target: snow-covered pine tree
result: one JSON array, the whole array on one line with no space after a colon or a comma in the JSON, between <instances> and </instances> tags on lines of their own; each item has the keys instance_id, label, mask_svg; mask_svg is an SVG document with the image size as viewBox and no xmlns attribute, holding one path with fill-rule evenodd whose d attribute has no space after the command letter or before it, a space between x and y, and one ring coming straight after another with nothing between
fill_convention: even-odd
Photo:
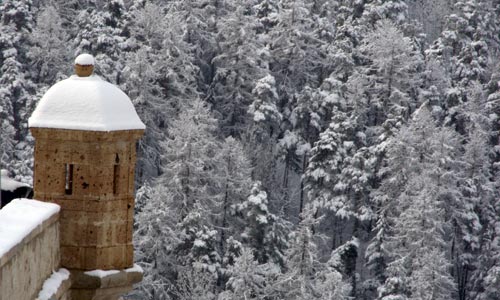
<instances>
[{"instance_id":1,"label":"snow-covered pine tree","mask_svg":"<svg viewBox=\"0 0 500 300\"><path fill-rule=\"evenodd\" d=\"M314 236L311 229L315 221L313 217L309 211L304 211L304 215L296 230L290 234L291 242L286 255L286 264L283 273L279 275L274 284L273 291L277 299L289 299L293 300L310 299L334 299L345 300L350 299L349 294L351 287L342 280L342 275L332 266L320 263L317 251L317 247L314 241Z\"/></svg>"},{"instance_id":2,"label":"snow-covered pine tree","mask_svg":"<svg viewBox=\"0 0 500 300\"><path fill-rule=\"evenodd\" d=\"M218 214L219 224L218 228L219 236L219 250L222 257L227 256L226 252L231 251L231 245L227 246L227 239L232 237L237 238L244 231L247 224L240 219L238 213L238 208L245 202L251 187L251 170L250 163L246 156L242 146L238 141L231 137L227 137L222 144L217 160L219 163L217 167L220 184L219 189L220 204L221 206Z\"/></svg>"},{"instance_id":3,"label":"snow-covered pine tree","mask_svg":"<svg viewBox=\"0 0 500 300\"><path fill-rule=\"evenodd\" d=\"M496 182L496 188L494 196L488 199L482 199L481 218L484 224L481 239L481 250L478 256L475 271L471 276L472 288L470 292L471 299L483 300L490 299L495 299L500 297L498 286L500 275L500 224L498 216L500 211L500 203L497 191L498 187L498 182Z\"/></svg>"},{"instance_id":4,"label":"snow-covered pine tree","mask_svg":"<svg viewBox=\"0 0 500 300\"><path fill-rule=\"evenodd\" d=\"M495 65L495 69L492 73L490 80L486 86L484 91L486 99L484 106L484 108L489 114L491 121L491 126L490 130L494 132L499 130L500 126L497 121L500 117L500 64L498 61ZM498 139L493 136L490 140L491 145L493 146L497 144Z\"/></svg>"},{"instance_id":5,"label":"snow-covered pine tree","mask_svg":"<svg viewBox=\"0 0 500 300\"><path fill-rule=\"evenodd\" d=\"M475 109L476 114L472 113L471 116L478 116L475 121L470 123L476 125L469 129L467 143L464 147L464 162L462 190L467 206L471 212L464 214L464 219L469 221L462 224L464 228L464 245L469 245L460 257L467 259L468 264L463 265L466 272L457 273L467 275L464 288L459 287L462 296L474 299L493 299L500 296L495 286L499 279L500 251L498 235L499 224L498 211L499 207L498 198L498 180L496 175L498 171L498 157L496 129L497 111L496 107L498 85L497 74L494 73L487 91L489 95L486 104L481 105L481 109ZM489 113L490 126L484 126L484 122L477 122L477 119L484 121L485 112ZM477 115L478 111L484 112Z\"/></svg>"},{"instance_id":6,"label":"snow-covered pine tree","mask_svg":"<svg viewBox=\"0 0 500 300\"><path fill-rule=\"evenodd\" d=\"M277 186L276 179L279 175L276 169L277 164L276 153L276 140L280 133L280 128L282 120L282 115L278 107L279 96L277 92L277 88L275 78L269 74L257 81L253 90L252 89L253 101L249 106L248 115L251 120L248 121L248 130L242 139L252 165L252 180L261 181L266 190L270 191L269 198L279 198L280 190L274 188Z\"/></svg>"},{"instance_id":7,"label":"snow-covered pine tree","mask_svg":"<svg viewBox=\"0 0 500 300\"><path fill-rule=\"evenodd\" d=\"M276 87L276 82L273 76L269 74L258 80L252 92L254 100L249 107L248 113L251 117L254 123L252 135L255 136L256 142L269 143L271 139L276 137L279 133L282 117L280 112L277 106L279 99Z\"/></svg>"},{"instance_id":8,"label":"snow-covered pine tree","mask_svg":"<svg viewBox=\"0 0 500 300\"><path fill-rule=\"evenodd\" d=\"M214 135L217 123L204 103L200 100L195 100L181 112L169 130L169 139L161 143L163 151L162 155L163 165L163 175L159 177L159 183L169 188L175 197L173 204L176 208L173 208L181 221L197 208L203 208L209 211L214 208L216 201L214 194L218 185L213 182L217 179L214 173L216 169L216 155L220 148L220 144L216 139ZM205 213L206 220L205 224L209 224L210 215Z\"/></svg>"},{"instance_id":9,"label":"snow-covered pine tree","mask_svg":"<svg viewBox=\"0 0 500 300\"><path fill-rule=\"evenodd\" d=\"M415 112L414 120L394 138L395 143L391 145L388 158L396 163L393 170L388 172L386 178L393 188L394 198L387 198L382 207L392 207L389 219L389 235L383 244L385 249L390 261L387 265L388 274L386 282L380 289L379 299L392 299L387 297L406 297L418 299L429 297L436 299L448 299L455 295L456 285L449 271L450 261L446 254L451 250L447 248L446 232L450 232L453 220L451 214L460 198L456 190L458 179L455 173L457 165L458 139L450 129L437 127L428 110L425 106ZM406 160L407 163L398 163ZM407 136L408 141L403 140ZM397 175L401 170L402 174Z\"/></svg>"},{"instance_id":10,"label":"snow-covered pine tree","mask_svg":"<svg viewBox=\"0 0 500 300\"><path fill-rule=\"evenodd\" d=\"M476 269L471 276L472 288L469 296L473 299L477 299L482 300L500 298L500 294L497 286L500 279L500 221L498 217L500 210L500 204L498 190L499 185L498 180L499 155L497 143L498 143L498 122L500 98L500 75L496 67L487 86L487 101L484 108L489 114L492 134L489 139L489 143L485 144L484 138L489 137L483 133L478 135L474 131L470 133L470 141L465 148L469 150L469 157L473 158L477 157L475 167L473 169L474 164L470 164L471 171L477 169L479 175L475 181L477 185L477 189L473 190L477 196L478 192L483 195L480 200L479 210L478 214L482 225L482 232L480 236L480 248L475 265ZM482 163L483 156L492 145L495 153L490 153L490 158L493 166L488 168L486 162ZM490 171L490 181L485 184L482 182Z\"/></svg>"},{"instance_id":11,"label":"snow-covered pine tree","mask_svg":"<svg viewBox=\"0 0 500 300\"><path fill-rule=\"evenodd\" d=\"M242 234L242 240L245 245L254 251L254 257L260 263L266 263L270 261L282 266L285 262L284 252L288 246L287 237L289 225L286 221L270 212L267 194L262 188L260 182L256 182L251 189L250 194L244 202L236 207L243 220L243 222L246 226Z\"/></svg>"},{"instance_id":12,"label":"snow-covered pine tree","mask_svg":"<svg viewBox=\"0 0 500 300\"><path fill-rule=\"evenodd\" d=\"M3 88L0 90L0 94L2 97L0 97L0 118L1 122L0 127L0 161L2 169L8 169L13 160L14 151L15 143L15 139L16 131L13 125L14 121L14 117L12 104L9 97L3 97L3 96L10 91ZM4 29L0 25L0 30ZM1 42L1 34L0 36L0 44Z\"/></svg>"},{"instance_id":13,"label":"snow-covered pine tree","mask_svg":"<svg viewBox=\"0 0 500 300\"><path fill-rule=\"evenodd\" d=\"M212 103L214 108L220 115L220 126L224 135L240 136L247 126L249 107L253 100L252 91L259 80L267 75L268 65L268 52L257 36L256 27L257 27L255 13L252 8L252 1L230 0L216 8L216 32L217 52L210 62L212 75L209 81L208 100Z\"/></svg>"},{"instance_id":14,"label":"snow-covered pine tree","mask_svg":"<svg viewBox=\"0 0 500 300\"><path fill-rule=\"evenodd\" d=\"M388 20L381 20L375 24L375 28L365 36L360 47L360 51L365 58L369 60L364 73L360 74L360 77L354 77L353 80L360 80L370 93L366 104L368 111L366 112L368 126L379 126L390 120L396 123L402 120L407 120L409 116L417 107L416 99L418 83L417 73L422 62L421 58L410 38L404 36L394 23Z\"/></svg>"},{"instance_id":15,"label":"snow-covered pine tree","mask_svg":"<svg viewBox=\"0 0 500 300\"><path fill-rule=\"evenodd\" d=\"M146 179L158 176L163 171L159 168L160 152L159 142L165 139L165 130L169 125L171 116L176 116L186 100L198 97L196 89L196 74L199 70L194 65L190 46L183 39L183 25L177 12L170 10L165 14L166 7L153 3L148 2L143 5L139 3L131 8L130 14L133 18L129 26L130 36L125 43L129 46L125 55L126 61L126 66L123 70L124 79L122 86L131 98L139 115L148 128L144 137L139 143L138 182L142 182Z\"/></svg>"},{"instance_id":16,"label":"snow-covered pine tree","mask_svg":"<svg viewBox=\"0 0 500 300\"><path fill-rule=\"evenodd\" d=\"M452 254L454 266L453 273L458 284L459 299L467 299L473 285L471 278L475 277L481 272L482 266L477 264L479 251L482 243L481 233L484 232L483 226L489 227L490 225L483 216L488 216L491 202L495 195L493 182L490 181L491 175L490 171L492 150L488 145L488 135L479 128L471 132L471 136L464 148L463 162L463 167L460 178L460 191L462 194L461 201L462 205L454 208L457 222L453 224L457 233L457 239L454 246Z\"/></svg>"},{"instance_id":17,"label":"snow-covered pine tree","mask_svg":"<svg viewBox=\"0 0 500 300\"><path fill-rule=\"evenodd\" d=\"M270 47L271 54L274 59L271 69L277 81L283 86L282 101L291 105L294 100L294 94L301 91L304 87L317 88L330 73L331 69L333 50L320 35L322 31L318 30L318 20L319 16L314 13L313 8L315 1L297 1L281 2L279 8L278 23L268 35L271 40Z\"/></svg>"},{"instance_id":18,"label":"snow-covered pine tree","mask_svg":"<svg viewBox=\"0 0 500 300\"><path fill-rule=\"evenodd\" d=\"M376 24L380 20L386 19L390 20L396 24L401 25L408 23L408 5L406 1L398 0L363 0L362 2L367 3L364 5L363 16L363 22L370 28Z\"/></svg>"},{"instance_id":19,"label":"snow-covered pine tree","mask_svg":"<svg viewBox=\"0 0 500 300\"><path fill-rule=\"evenodd\" d=\"M303 175L306 171L312 145L318 140L320 133L327 128L332 118L333 108L336 103L331 101L332 96L317 89L305 87L297 96L295 105L288 118L292 125L292 129L291 134L295 139L288 139L294 143L281 143L285 146L281 150L285 159L289 156L288 160L294 162L298 162L298 164L292 165L290 169L298 173L301 177L301 182L299 190L298 215L302 213L306 200L304 186ZM283 141L287 141L288 136L286 132Z\"/></svg>"},{"instance_id":20,"label":"snow-covered pine tree","mask_svg":"<svg viewBox=\"0 0 500 300\"><path fill-rule=\"evenodd\" d=\"M34 77L38 83L49 86L71 74L71 64L69 62L74 57L67 45L69 38L66 29L63 25L63 21L57 9L53 6L46 6L41 9L36 18L36 24L30 37L31 43L34 45L29 49L28 56L32 62L31 68L36 71Z\"/></svg>"},{"instance_id":21,"label":"snow-covered pine tree","mask_svg":"<svg viewBox=\"0 0 500 300\"><path fill-rule=\"evenodd\" d=\"M452 205L451 214L454 235L451 255L453 259L454 269L453 274L458 284L459 299L467 299L471 288L471 275L473 275L481 238L482 227L488 225L481 221L483 203L489 203L494 194L493 182L491 180L491 159L494 155L494 148L489 144L491 135L491 120L486 109L485 100L482 90L482 86L473 85L468 93L468 101L461 105L465 108L461 115L467 126L463 155L460 160L461 168L458 174L459 179L458 190L461 194Z\"/></svg>"},{"instance_id":22,"label":"snow-covered pine tree","mask_svg":"<svg viewBox=\"0 0 500 300\"><path fill-rule=\"evenodd\" d=\"M269 298L270 295L267 292L275 279L280 269L271 262L264 264L259 264L255 258L252 250L248 248L243 248L239 257L235 261L228 271L231 275L226 285L227 290L219 295L219 300L229 300L264 299Z\"/></svg>"},{"instance_id":23,"label":"snow-covered pine tree","mask_svg":"<svg viewBox=\"0 0 500 300\"><path fill-rule=\"evenodd\" d=\"M420 116L418 120L422 120L419 124L412 127L408 126L403 126L396 135L389 139L386 147L385 158L388 163L381 168L378 175L381 179L380 187L372 193L376 209L377 217L377 222L374 229L375 235L368 245L365 255L367 259L367 267L372 273L372 278L376 281L370 280L369 285L376 287L383 283L387 278L386 268L390 258L390 254L387 243L392 234L393 224L393 220L400 212L399 203L395 200L402 195L407 187L409 181L414 175L421 172L421 165L414 162L419 156L423 157L430 146L432 135L432 127L427 127L422 124L433 122L432 118L424 112L419 114ZM387 283L392 287L386 287L382 294L386 295L391 290L399 290L406 284L398 279L391 278ZM424 110L428 109L424 107L419 109Z\"/></svg>"},{"instance_id":24,"label":"snow-covered pine tree","mask_svg":"<svg viewBox=\"0 0 500 300\"><path fill-rule=\"evenodd\" d=\"M443 235L447 227L444 210L439 202L439 184L433 176L425 173L414 177L409 183L408 188L398 200L401 206L406 207L394 221L394 235L391 239L391 254L396 259L388 264L389 276L389 284L395 278L405 283L407 289L404 293L410 299L450 299L454 294L456 287L454 280L449 271L451 265L446 255L445 241ZM384 286L381 294L388 289ZM388 299L387 295L380 299Z\"/></svg>"},{"instance_id":25,"label":"snow-covered pine tree","mask_svg":"<svg viewBox=\"0 0 500 300\"><path fill-rule=\"evenodd\" d=\"M357 132L356 123L345 113L341 111L334 111L334 115L328 128L320 134L320 138L314 145L311 151L311 156L304 178L306 189L310 203L309 206L315 210L319 215L323 214L325 209L332 212L337 217L346 219L356 214L356 208L347 190L356 188L342 175L348 175L353 170L349 171L347 162L352 159L361 141L356 136Z\"/></svg>"},{"instance_id":26,"label":"snow-covered pine tree","mask_svg":"<svg viewBox=\"0 0 500 300\"><path fill-rule=\"evenodd\" d=\"M445 21L443 17L449 15L452 11L453 6L450 0L420 0L418 1L409 1L408 6L408 12L409 18L416 20L421 27L425 37L426 44L429 44L439 37L443 29Z\"/></svg>"},{"instance_id":27,"label":"snow-covered pine tree","mask_svg":"<svg viewBox=\"0 0 500 300\"><path fill-rule=\"evenodd\" d=\"M34 101L35 87L30 77L27 53L30 46L29 36L33 27L33 15L32 4L31 0L15 1L3 1L0 5L1 26L0 31L0 49L1 55L0 60L1 64L0 71L0 94L2 110L5 114L1 124L2 128L2 147L2 167L15 172L17 179L27 183L31 182L32 176L33 151L32 140L28 134L27 119L34 107Z\"/></svg>"},{"instance_id":28,"label":"snow-covered pine tree","mask_svg":"<svg viewBox=\"0 0 500 300\"><path fill-rule=\"evenodd\" d=\"M85 53L91 53L97 61L95 73L103 77L110 82L120 84L122 74L124 55L122 55L122 49L126 48L125 40L128 33L125 29L128 17L123 1L119 0L113 0L102 4L98 1L89 1L86 8L78 11L74 24L75 28L73 31L75 35L71 37L73 42L72 46L76 54Z\"/></svg>"},{"instance_id":29,"label":"snow-covered pine tree","mask_svg":"<svg viewBox=\"0 0 500 300\"><path fill-rule=\"evenodd\" d=\"M359 279L359 273L357 273L357 268L356 266L358 258L359 248L359 242L358 238L354 237L352 239L346 242L332 251L330 258L327 265L332 268L339 272L350 284L351 289L350 294L351 297L358 297L357 290L357 282Z\"/></svg>"},{"instance_id":30,"label":"snow-covered pine tree","mask_svg":"<svg viewBox=\"0 0 500 300\"><path fill-rule=\"evenodd\" d=\"M144 270L144 277L142 283L136 292L143 297L151 299L168 299L172 293L172 289L176 286L176 274L181 264L179 260L181 257L176 256L176 248L181 242L179 234L176 231L176 222L179 218L174 213L172 206L172 194L168 189L161 185L155 185L146 193L147 200L141 206L141 210L135 215L135 231L134 235L135 253L135 259L141 266Z\"/></svg>"},{"instance_id":31,"label":"snow-covered pine tree","mask_svg":"<svg viewBox=\"0 0 500 300\"><path fill-rule=\"evenodd\" d=\"M369 195L370 184L374 188L378 183L377 174L379 169L383 164L383 159L387 139L394 134L394 130L406 122L410 114L417 108L417 91L415 87L417 73L421 59L410 39L404 36L398 28L390 20L380 20L363 40L359 51L367 61L365 65L359 68L349 79L347 83L348 88L347 103L352 103L349 108L352 112L353 118L357 123L356 127L365 128L358 136L363 136L365 145L358 145L357 155L352 155L352 161L360 166L351 166L361 170L371 170L371 174L365 173L365 181L361 183L364 190L360 194ZM350 175L353 179L358 178L359 171ZM361 202L370 203L370 200L365 197Z\"/></svg>"},{"instance_id":32,"label":"snow-covered pine tree","mask_svg":"<svg viewBox=\"0 0 500 300\"><path fill-rule=\"evenodd\" d=\"M322 130L329 124L331 108L317 89L333 70L334 55L335 51L331 44L333 28L327 26L330 22L321 13L321 3L314 1L292 1L280 3L278 18L278 22L269 33L270 42L269 46L271 55L274 59L271 65L271 70L279 86L280 100L283 113L283 136L280 140L280 146L278 150L285 165L282 177L283 199L295 211L294 215L299 216L303 207L305 193L302 181L299 189L291 189L289 183L296 176L303 176L308 160L308 152ZM292 202L292 194L297 194L299 199Z\"/></svg>"},{"instance_id":33,"label":"snow-covered pine tree","mask_svg":"<svg viewBox=\"0 0 500 300\"><path fill-rule=\"evenodd\" d=\"M178 283L174 287L175 290L173 291L174 299L185 300L214 300L219 299L215 290L214 278L212 274L203 268L203 264L195 262L194 267L182 268L179 274Z\"/></svg>"},{"instance_id":34,"label":"snow-covered pine tree","mask_svg":"<svg viewBox=\"0 0 500 300\"><path fill-rule=\"evenodd\" d=\"M266 34L278 23L279 13L279 6L278 1L274 0L259 0L253 7L254 10L258 19L258 23L256 29L258 34Z\"/></svg>"},{"instance_id":35,"label":"snow-covered pine tree","mask_svg":"<svg viewBox=\"0 0 500 300\"><path fill-rule=\"evenodd\" d=\"M494 52L493 49L498 49L498 39L494 32L498 31L491 13L492 9L486 1L467 0L455 2L455 12L447 17L444 30L441 35L426 52L427 57L438 61L450 76L452 85L447 89L443 105L446 115L445 123L455 127L459 133L464 134L468 125L463 115L466 111L465 104L469 99L469 91L477 84L483 85L489 81L488 63Z\"/></svg>"},{"instance_id":36,"label":"snow-covered pine tree","mask_svg":"<svg viewBox=\"0 0 500 300\"><path fill-rule=\"evenodd\" d=\"M146 224L139 224L138 232L143 232L138 242L145 247L140 247L141 257L145 257L145 265L157 255L165 259L165 263L148 268L151 274L146 274L146 278L151 278L150 289L154 290L157 281L166 285L162 292L172 294L185 283L176 280L178 274L188 274L196 268L205 272L207 276L213 280L212 287L216 284L221 258L217 250L218 240L217 231L214 227L219 225L220 197L221 184L217 171L216 158L221 145L215 137L216 121L210 114L209 110L201 100L195 100L190 106L186 106L177 119L173 121L169 133L169 139L162 142L162 163L163 173L157 180L154 189L158 191L151 196L148 204L142 210L138 217ZM152 253L152 251L161 246L161 253ZM150 243L156 243L157 247L153 247ZM149 215L158 216L152 219Z\"/></svg>"},{"instance_id":37,"label":"snow-covered pine tree","mask_svg":"<svg viewBox=\"0 0 500 300\"><path fill-rule=\"evenodd\" d=\"M125 69L125 79L124 90L126 90L134 105L138 114L146 125L148 129L143 138L139 141L137 175L137 181L141 182L148 178L153 178L161 174L160 163L160 141L165 138L165 125L166 113L170 108L164 98L160 87L157 82L160 76L157 65L153 63L154 54L151 54L147 46L143 46L134 53L127 53L127 66Z\"/></svg>"}]
</instances>

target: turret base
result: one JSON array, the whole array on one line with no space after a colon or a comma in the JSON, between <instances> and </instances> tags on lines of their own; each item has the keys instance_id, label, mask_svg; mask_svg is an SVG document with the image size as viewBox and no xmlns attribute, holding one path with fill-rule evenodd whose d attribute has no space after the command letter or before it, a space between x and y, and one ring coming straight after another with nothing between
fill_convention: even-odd
<instances>
[{"instance_id":1,"label":"turret base","mask_svg":"<svg viewBox=\"0 0 500 300\"><path fill-rule=\"evenodd\" d=\"M143 271L139 266L135 265L133 268L122 270L110 270L106 271L98 270L91 271L71 270L72 285L71 290L71 300L120 300L122 296L133 289L133 285L141 281L143 276Z\"/></svg>"}]
</instances>

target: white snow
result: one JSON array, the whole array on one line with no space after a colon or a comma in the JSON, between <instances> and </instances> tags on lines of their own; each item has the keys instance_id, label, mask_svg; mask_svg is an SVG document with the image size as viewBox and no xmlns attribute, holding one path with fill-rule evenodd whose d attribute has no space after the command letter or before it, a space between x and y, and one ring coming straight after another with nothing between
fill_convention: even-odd
<instances>
[{"instance_id":1,"label":"white snow","mask_svg":"<svg viewBox=\"0 0 500 300\"><path fill-rule=\"evenodd\" d=\"M354 145L355 147L354 142L350 141L344 141L343 144L345 148L350 149L354 147Z\"/></svg>"},{"instance_id":2,"label":"white snow","mask_svg":"<svg viewBox=\"0 0 500 300\"><path fill-rule=\"evenodd\" d=\"M284 135L282 139L279 142L281 145L287 148L290 148L297 143L299 139L298 138L295 132L291 132L287 130Z\"/></svg>"},{"instance_id":3,"label":"white snow","mask_svg":"<svg viewBox=\"0 0 500 300\"><path fill-rule=\"evenodd\" d=\"M254 114L254 119L253 117L254 122L258 122L263 121L266 119L264 114L263 113L259 111L255 111Z\"/></svg>"},{"instance_id":4,"label":"white snow","mask_svg":"<svg viewBox=\"0 0 500 300\"><path fill-rule=\"evenodd\" d=\"M88 271L83 274L87 274L86 275L95 277L104 278L104 277L120 273L122 270L107 270L95 269L97 270ZM124 270L126 273L130 273L135 272L143 273L143 269L138 265L134 263L134 266L130 268Z\"/></svg>"},{"instance_id":5,"label":"white snow","mask_svg":"<svg viewBox=\"0 0 500 300\"><path fill-rule=\"evenodd\" d=\"M259 215L258 217L257 215L256 221L260 224L267 224L268 222L268 221L267 217L263 215Z\"/></svg>"},{"instance_id":6,"label":"white snow","mask_svg":"<svg viewBox=\"0 0 500 300\"><path fill-rule=\"evenodd\" d=\"M305 143L297 146L296 153L297 155L301 156L307 153L311 150L311 145L309 143Z\"/></svg>"},{"instance_id":7,"label":"white snow","mask_svg":"<svg viewBox=\"0 0 500 300\"><path fill-rule=\"evenodd\" d=\"M69 78L58 82L47 91L38 104L28 122L30 127L53 128L79 130L102 131L128 130L131 129L145 129L145 126L138 116L133 105L128 96L115 86L103 80L99 76L79 77L74 75Z\"/></svg>"},{"instance_id":8,"label":"white snow","mask_svg":"<svg viewBox=\"0 0 500 300\"><path fill-rule=\"evenodd\" d=\"M142 268L142 267L138 266L140 265L134 264L135 265L131 268L126 269L125 272L130 273L135 272L142 273L144 272Z\"/></svg>"},{"instance_id":9,"label":"white snow","mask_svg":"<svg viewBox=\"0 0 500 300\"><path fill-rule=\"evenodd\" d=\"M26 236L38 226L53 215L59 212L60 208L57 204L49 203L26 199L15 199L0 210L0 258L17 244L21 242L25 236Z\"/></svg>"},{"instance_id":10,"label":"white snow","mask_svg":"<svg viewBox=\"0 0 500 300\"><path fill-rule=\"evenodd\" d=\"M194 244L193 242L194 247L198 247L201 248L206 246L206 244L203 240L195 239Z\"/></svg>"},{"instance_id":11,"label":"white snow","mask_svg":"<svg viewBox=\"0 0 500 300\"><path fill-rule=\"evenodd\" d=\"M95 277L104 278L104 277L120 273L120 271L118 270L104 270L98 269L96 270L88 271L84 273L84 274Z\"/></svg>"},{"instance_id":12,"label":"white snow","mask_svg":"<svg viewBox=\"0 0 500 300\"><path fill-rule=\"evenodd\" d=\"M85 54L81 54L75 58L75 64L82 65L80 66L89 65L94 65L95 63L94 57L92 55L84 53Z\"/></svg>"},{"instance_id":13,"label":"white snow","mask_svg":"<svg viewBox=\"0 0 500 300\"><path fill-rule=\"evenodd\" d=\"M26 186L30 186L26 184L21 182L16 181L8 176L8 171L3 169L2 169L0 173L0 189L6 191L11 191L11 192L20 187Z\"/></svg>"},{"instance_id":14,"label":"white snow","mask_svg":"<svg viewBox=\"0 0 500 300\"><path fill-rule=\"evenodd\" d=\"M17 54L17 49L13 48L9 48L9 49L2 51L4 58L13 57L11 56L16 56Z\"/></svg>"},{"instance_id":15,"label":"white snow","mask_svg":"<svg viewBox=\"0 0 500 300\"><path fill-rule=\"evenodd\" d=\"M37 300L49 300L58 290L63 281L68 279L70 275L70 272L66 269L62 268L57 271L58 272L53 272L52 274L44 283L41 291L39 292Z\"/></svg>"}]
</instances>

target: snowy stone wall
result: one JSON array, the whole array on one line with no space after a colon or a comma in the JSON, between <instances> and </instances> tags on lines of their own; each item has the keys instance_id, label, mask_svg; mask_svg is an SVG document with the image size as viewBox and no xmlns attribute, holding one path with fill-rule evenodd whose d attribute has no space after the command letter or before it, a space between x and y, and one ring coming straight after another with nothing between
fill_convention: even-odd
<instances>
[{"instance_id":1,"label":"snowy stone wall","mask_svg":"<svg viewBox=\"0 0 500 300\"><path fill-rule=\"evenodd\" d=\"M50 278L54 270L58 270L60 263L59 228L59 205L26 199L16 199L0 210L0 300L25 299L37 299L45 281ZM60 286L64 289L59 289L55 296L48 299L66 299L69 284Z\"/></svg>"}]
</instances>

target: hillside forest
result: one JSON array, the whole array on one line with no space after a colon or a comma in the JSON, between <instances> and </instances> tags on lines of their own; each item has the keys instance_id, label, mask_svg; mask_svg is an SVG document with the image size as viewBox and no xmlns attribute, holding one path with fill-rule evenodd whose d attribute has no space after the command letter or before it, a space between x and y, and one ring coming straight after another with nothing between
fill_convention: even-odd
<instances>
[{"instance_id":1,"label":"hillside forest","mask_svg":"<svg viewBox=\"0 0 500 300\"><path fill-rule=\"evenodd\" d=\"M71 75L74 57L83 52L96 56L96 74L126 91L148 130L137 146L135 238L136 262L145 270L144 280L126 299L177 300L245 300L249 299L326 300L491 300L500 299L500 206L499 183L500 149L498 145L500 104L500 0L110 0L3 0L0 4L0 166L18 180L32 184L33 140L26 123L41 96L55 83Z\"/></svg>"}]
</instances>

